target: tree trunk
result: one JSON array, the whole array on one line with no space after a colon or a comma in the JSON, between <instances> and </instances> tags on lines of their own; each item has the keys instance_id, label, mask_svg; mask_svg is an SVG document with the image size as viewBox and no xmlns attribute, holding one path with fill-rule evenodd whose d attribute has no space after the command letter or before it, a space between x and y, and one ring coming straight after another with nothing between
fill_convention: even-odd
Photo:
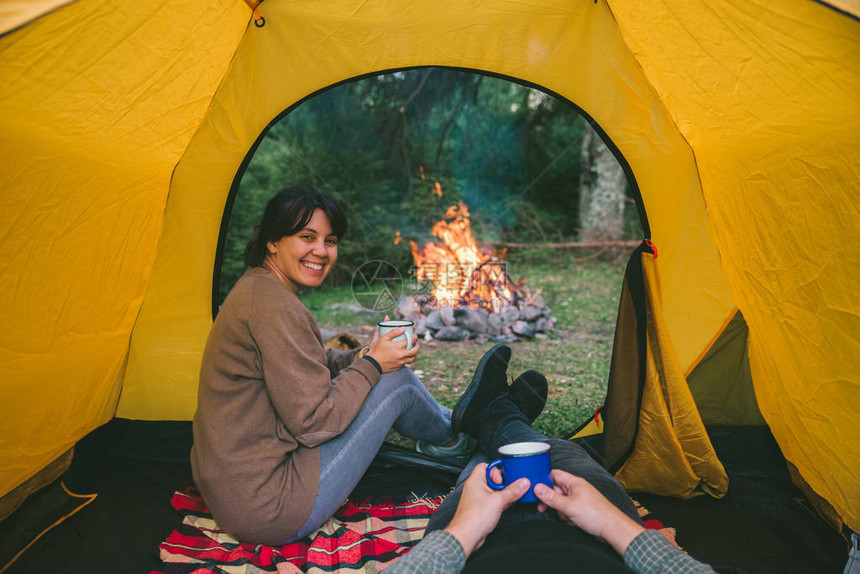
<instances>
[{"instance_id":1,"label":"tree trunk","mask_svg":"<svg viewBox=\"0 0 860 574\"><path fill-rule=\"evenodd\" d=\"M580 178L580 222L579 241L584 242L617 241L622 238L624 227L625 192L627 181L623 170L613 155L590 124L586 124L583 133Z\"/></svg>"}]
</instances>

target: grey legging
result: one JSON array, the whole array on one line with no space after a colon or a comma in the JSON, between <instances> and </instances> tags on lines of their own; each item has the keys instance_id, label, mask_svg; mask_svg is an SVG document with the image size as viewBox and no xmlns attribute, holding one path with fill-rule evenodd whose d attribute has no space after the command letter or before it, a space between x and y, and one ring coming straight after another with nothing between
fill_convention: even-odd
<instances>
[{"instance_id":1,"label":"grey legging","mask_svg":"<svg viewBox=\"0 0 860 574\"><path fill-rule=\"evenodd\" d=\"M345 431L335 438L321 445L320 453L319 489L311 514L297 534L286 542L291 542L307 535L328 520L347 498L366 471L391 428L407 437L437 444L447 443L453 438L449 410L439 405L410 369L405 367L391 373L383 374L376 386L370 392L360 412Z\"/></svg>"}]
</instances>

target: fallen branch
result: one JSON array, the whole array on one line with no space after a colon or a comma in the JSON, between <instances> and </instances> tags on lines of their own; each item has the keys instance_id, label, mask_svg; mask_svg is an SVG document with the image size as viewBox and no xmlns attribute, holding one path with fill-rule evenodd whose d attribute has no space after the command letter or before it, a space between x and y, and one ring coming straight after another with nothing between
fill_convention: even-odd
<instances>
[{"instance_id":1,"label":"fallen branch","mask_svg":"<svg viewBox=\"0 0 860 574\"><path fill-rule=\"evenodd\" d=\"M639 240L631 240L629 241L610 241L588 242L549 243L523 243L501 242L493 243L494 246L513 247L533 247L557 249L562 248L596 248L619 247L637 247L642 242Z\"/></svg>"},{"instance_id":2,"label":"fallen branch","mask_svg":"<svg viewBox=\"0 0 860 574\"><path fill-rule=\"evenodd\" d=\"M532 294L527 298L523 306L523 307L527 307L531 305L537 301L542 293L542 289L539 288Z\"/></svg>"}]
</instances>

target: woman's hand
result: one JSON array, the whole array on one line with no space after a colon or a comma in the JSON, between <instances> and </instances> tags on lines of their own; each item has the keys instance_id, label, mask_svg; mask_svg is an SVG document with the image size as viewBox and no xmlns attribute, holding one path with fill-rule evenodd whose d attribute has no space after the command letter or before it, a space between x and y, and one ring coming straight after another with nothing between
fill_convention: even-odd
<instances>
[{"instance_id":1,"label":"woman's hand","mask_svg":"<svg viewBox=\"0 0 860 574\"><path fill-rule=\"evenodd\" d=\"M463 547L466 558L483 544L487 536L496 527L503 511L513 504L526 493L529 487L528 479L522 478L507 486L504 490L496 491L486 485L486 463L479 463L465 482L456 513L445 530L457 538ZM497 484L501 482L501 473L495 467L491 472L491 477Z\"/></svg>"},{"instance_id":2,"label":"woman's hand","mask_svg":"<svg viewBox=\"0 0 860 574\"><path fill-rule=\"evenodd\" d=\"M622 556L632 540L645 529L629 517L614 505L586 480L558 469L552 469L553 489L541 484L536 485L534 492L540 502L537 510L542 511L549 507L554 508L562 520L606 541Z\"/></svg>"},{"instance_id":3,"label":"woman's hand","mask_svg":"<svg viewBox=\"0 0 860 574\"><path fill-rule=\"evenodd\" d=\"M366 355L377 361L383 373L391 372L415 361L420 350L417 335L412 336L412 348L406 350L406 340L392 341L393 338L403 335L405 328L397 328L380 337L378 328L369 345L369 349Z\"/></svg>"}]
</instances>

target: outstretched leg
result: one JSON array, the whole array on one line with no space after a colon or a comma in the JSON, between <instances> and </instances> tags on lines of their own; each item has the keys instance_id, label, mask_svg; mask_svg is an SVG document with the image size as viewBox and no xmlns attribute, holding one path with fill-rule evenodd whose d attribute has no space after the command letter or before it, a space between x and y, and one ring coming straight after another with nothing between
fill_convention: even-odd
<instances>
[{"instance_id":1,"label":"outstretched leg","mask_svg":"<svg viewBox=\"0 0 860 574\"><path fill-rule=\"evenodd\" d=\"M641 521L631 499L619 482L600 465L580 446L574 442L561 439L550 439L531 427L528 419L508 397L501 397L494 402L478 417L479 443L482 453L473 457L460 476L456 487L431 518L427 531L445 528L455 514L464 482L478 463L487 462L498 456L498 447L515 442L546 442L550 444L551 466L584 478L617 507L637 522ZM545 520L554 516L554 511L549 513L538 513L534 505L520 505L506 511L501 520Z\"/></svg>"},{"instance_id":2,"label":"outstretched leg","mask_svg":"<svg viewBox=\"0 0 860 574\"><path fill-rule=\"evenodd\" d=\"M310 516L300 530L290 541L299 539L316 529L335 513L355 487L369 466L391 428L408 437L439 444L447 443L453 438L449 409L439 405L410 369L402 368L396 371L384 374L368 396L360 412L344 432L320 446L320 470L318 494Z\"/></svg>"}]
</instances>

